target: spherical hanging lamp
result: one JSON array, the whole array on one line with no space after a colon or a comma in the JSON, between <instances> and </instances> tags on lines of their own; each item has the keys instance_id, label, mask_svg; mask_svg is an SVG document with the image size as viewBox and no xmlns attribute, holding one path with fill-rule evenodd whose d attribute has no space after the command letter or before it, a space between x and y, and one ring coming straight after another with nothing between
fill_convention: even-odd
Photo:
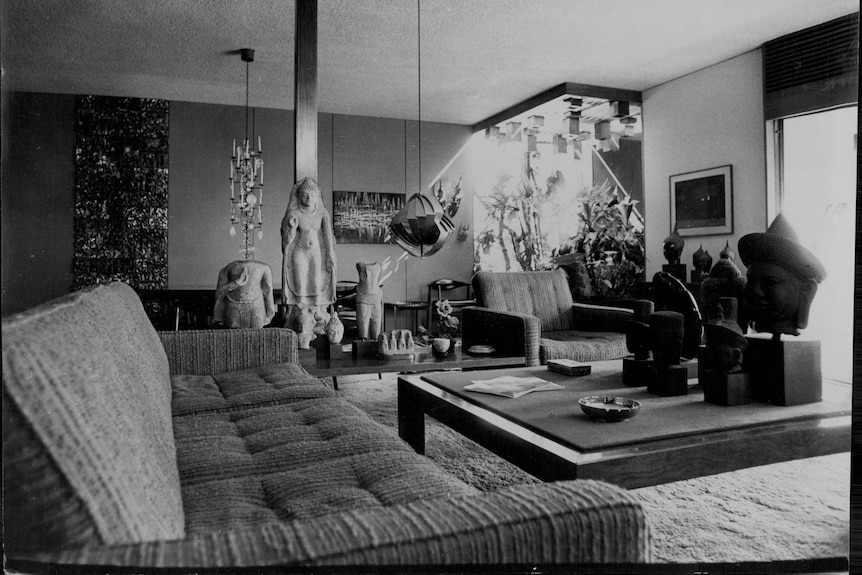
<instances>
[{"instance_id":1,"label":"spherical hanging lamp","mask_svg":"<svg viewBox=\"0 0 862 575\"><path fill-rule=\"evenodd\" d=\"M439 200L433 195L424 195L421 190L421 31L420 2L417 0L417 15L418 95L418 140L418 148L420 191L412 195L401 210L394 216L389 225L389 230L393 241L409 254L421 258L432 255L441 249L452 235L455 227Z\"/></svg>"}]
</instances>

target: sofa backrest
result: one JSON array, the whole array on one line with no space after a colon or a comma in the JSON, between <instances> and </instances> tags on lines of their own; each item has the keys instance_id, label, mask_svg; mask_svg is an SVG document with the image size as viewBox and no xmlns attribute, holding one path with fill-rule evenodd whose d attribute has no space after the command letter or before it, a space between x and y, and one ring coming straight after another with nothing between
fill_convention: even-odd
<instances>
[{"instance_id":1,"label":"sofa backrest","mask_svg":"<svg viewBox=\"0 0 862 575\"><path fill-rule=\"evenodd\" d=\"M505 272L478 272L473 279L474 290L481 305L490 309L523 313L534 315L539 318L542 331L555 331L571 329L573 318L572 314L573 300L565 271L560 268L549 271Z\"/></svg>"},{"instance_id":2,"label":"sofa backrest","mask_svg":"<svg viewBox=\"0 0 862 575\"><path fill-rule=\"evenodd\" d=\"M131 543L184 537L185 528L171 417L171 387L166 355L136 293L128 285L119 282L85 289L2 321L3 430L4 459L15 464L5 466L7 537L21 546ZM73 495L57 505L44 505L58 493ZM45 542L45 525L51 525L50 540Z\"/></svg>"}]
</instances>

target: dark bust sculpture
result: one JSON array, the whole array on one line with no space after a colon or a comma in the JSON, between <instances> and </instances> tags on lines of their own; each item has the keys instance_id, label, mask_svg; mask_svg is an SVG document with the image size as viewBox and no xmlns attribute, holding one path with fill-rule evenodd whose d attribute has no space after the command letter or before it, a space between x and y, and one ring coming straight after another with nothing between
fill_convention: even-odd
<instances>
[{"instance_id":1,"label":"dark bust sculpture","mask_svg":"<svg viewBox=\"0 0 862 575\"><path fill-rule=\"evenodd\" d=\"M665 257L669 264L674 265L680 264L681 255L685 244L684 240L680 235L676 227L673 231L663 242L663 252Z\"/></svg>"},{"instance_id":2,"label":"dark bust sculpture","mask_svg":"<svg viewBox=\"0 0 862 575\"><path fill-rule=\"evenodd\" d=\"M737 298L737 322L742 332L746 331L748 327L748 315L743 302L746 279L734 262L736 254L727 242L725 247L720 253L719 259L711 269L709 276L704 279L701 285L701 292L702 314L707 322L720 317L721 310L719 306L719 299L726 297Z\"/></svg>"},{"instance_id":3,"label":"dark bust sculpture","mask_svg":"<svg viewBox=\"0 0 862 575\"><path fill-rule=\"evenodd\" d=\"M742 332L736 319L738 302L734 297L720 298L718 315L710 319L705 325L706 353L708 365L717 372L724 374L741 372L743 353L747 346L747 341Z\"/></svg>"},{"instance_id":4,"label":"dark bust sculpture","mask_svg":"<svg viewBox=\"0 0 862 575\"><path fill-rule=\"evenodd\" d=\"M781 334L799 335L799 330L807 327L810 307L819 285L826 277L826 270L817 257L799 243L797 235L785 218L780 213L764 233L752 233L741 238L738 245L740 256L747 268L747 283L745 291L746 308L753 321L755 331L772 333L774 339L780 339Z\"/></svg>"}]
</instances>

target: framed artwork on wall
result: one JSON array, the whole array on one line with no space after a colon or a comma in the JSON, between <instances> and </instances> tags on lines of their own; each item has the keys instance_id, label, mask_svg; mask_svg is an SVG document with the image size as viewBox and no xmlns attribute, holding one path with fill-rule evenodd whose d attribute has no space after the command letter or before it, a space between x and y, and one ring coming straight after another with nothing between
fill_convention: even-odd
<instances>
[{"instance_id":1,"label":"framed artwork on wall","mask_svg":"<svg viewBox=\"0 0 862 575\"><path fill-rule=\"evenodd\" d=\"M670 176L670 227L672 232L676 228L681 236L690 236L728 234L733 233L732 188L732 165L726 165L713 168Z\"/></svg>"},{"instance_id":2,"label":"framed artwork on wall","mask_svg":"<svg viewBox=\"0 0 862 575\"><path fill-rule=\"evenodd\" d=\"M377 244L392 243L387 240L388 226L394 216L405 205L405 195L400 193L333 191L333 225L336 242L343 244Z\"/></svg>"}]
</instances>

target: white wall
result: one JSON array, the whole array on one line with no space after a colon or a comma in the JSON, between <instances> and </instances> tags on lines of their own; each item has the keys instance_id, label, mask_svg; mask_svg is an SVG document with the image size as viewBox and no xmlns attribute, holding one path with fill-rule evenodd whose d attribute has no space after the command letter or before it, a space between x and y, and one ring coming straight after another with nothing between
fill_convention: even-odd
<instances>
[{"instance_id":1,"label":"white wall","mask_svg":"<svg viewBox=\"0 0 862 575\"><path fill-rule=\"evenodd\" d=\"M735 251L740 237L748 233L764 231L767 226L766 197L766 167L762 86L761 50L755 50L648 90L643 94L644 142L644 171L647 271L647 281L667 263L662 254L663 240L671 233L669 176L730 164L733 175L733 234L686 237L682 259L689 271L693 268L691 258L700 245L712 255L715 262L728 239ZM736 263L744 273L744 267L737 257Z\"/></svg>"}]
</instances>

